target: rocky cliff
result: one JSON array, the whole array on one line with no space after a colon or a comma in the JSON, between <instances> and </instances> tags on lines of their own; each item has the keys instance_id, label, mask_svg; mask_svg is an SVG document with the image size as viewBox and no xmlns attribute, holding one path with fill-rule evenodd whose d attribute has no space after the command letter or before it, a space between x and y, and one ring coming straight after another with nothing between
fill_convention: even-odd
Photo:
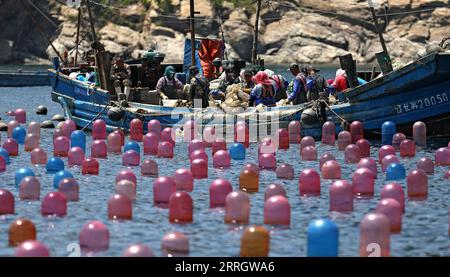
<instances>
[{"instance_id":1,"label":"rocky cliff","mask_svg":"<svg viewBox=\"0 0 450 277\"><path fill-rule=\"evenodd\" d=\"M350 0L313 0L273 1L263 0L259 30L259 43L258 54L269 64L286 64L294 61L303 63L320 64L337 63L338 56L350 52L359 63L371 63L375 61L375 53L382 51L366 1ZM166 53L166 62L182 62L184 39L188 34L189 1L185 0L91 0L96 26L97 34L108 50L119 55L130 57L137 57L148 48L154 46ZM450 0L373 0L377 5L377 11L388 49L394 61L404 63L416 58L427 46L450 36ZM200 13L196 22L196 34L200 37L225 37L229 56L250 60L255 18L255 8L251 1L195 0L196 8ZM52 48L42 39L35 25L20 6L21 1L11 0L0 0L0 24L5 27L0 30L0 62L8 60L15 62L35 57L44 58L54 55ZM37 4L59 28L54 27L37 12L31 9L59 51L74 49L78 11L63 4L66 0L37 0ZM89 50L90 32L86 11L82 8L81 42L80 47L81 51Z\"/></svg>"}]
</instances>

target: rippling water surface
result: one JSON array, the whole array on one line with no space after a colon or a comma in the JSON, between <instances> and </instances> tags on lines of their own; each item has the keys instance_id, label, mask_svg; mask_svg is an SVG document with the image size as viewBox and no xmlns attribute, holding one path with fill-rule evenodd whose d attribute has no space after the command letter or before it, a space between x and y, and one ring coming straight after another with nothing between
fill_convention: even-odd
<instances>
[{"instance_id":1,"label":"rippling water surface","mask_svg":"<svg viewBox=\"0 0 450 277\"><path fill-rule=\"evenodd\" d=\"M0 188L10 189L16 197L16 215L0 216L0 256L9 256L13 254L14 249L8 247L8 226L17 217L27 217L35 223L38 231L38 239L48 245L53 256L68 256L67 245L78 241L78 235L84 223L95 219L103 221L110 229L110 249L96 255L105 256L119 256L129 244L144 243L150 246L157 255L161 255L160 242L165 233L172 230L180 230L190 237L191 256L235 256L239 254L240 238L244 228L223 224L223 209L209 210L209 184L216 178L228 178L234 189L238 189L238 175L244 163L257 161L257 145L253 143L247 153L247 161L233 161L231 169L221 170L212 168L211 151L207 150L210 166L208 179L195 180L194 190L191 194L194 204L194 223L185 225L170 224L168 218L168 210L152 207L152 185L155 178L140 176L139 166L131 168L138 177L138 195L133 207L133 221L111 222L107 217L107 200L114 192L114 179L117 172L125 167L121 165L121 157L117 155L109 155L107 160L100 160L100 176L82 176L79 168L70 168L80 183L80 202L69 202L67 216L63 218L45 218L40 215L40 201L28 202L18 200L18 190L14 185L14 172L20 167L30 167L30 155L20 147L20 156L14 157L6 172L0 173ZM271 183L277 182L284 185L292 210L290 228L282 228L267 226L271 231L270 256L306 256L306 227L312 219L327 217L332 218L339 227L339 256L358 256L359 238L358 224L366 213L375 209L381 188L385 183L384 174L378 172L374 198L354 201L354 211L348 214L330 213L328 209L328 191L331 181L322 180L322 193L320 197L303 198L299 196L298 185L299 172L307 168L318 169L318 162L304 162L299 159L299 145L291 145L291 149L277 153L278 164L289 163L294 166L296 175L294 181L278 180L274 171L261 171L260 180L260 192L250 195L251 203L250 224L263 224L263 211L264 189ZM449 256L448 213L450 198L450 182L441 178L448 168L436 167L434 175L429 176L429 194L427 200L419 202L407 201L401 234L391 236L391 255L396 256ZM49 120L54 113L62 113L60 105L50 101L50 87L38 87L36 88L0 88L0 111L5 122L9 120L4 112L20 107L27 109L27 122ZM186 144L178 143L175 150L175 157L171 160L154 158L159 165L159 176L169 176L178 168L189 168ZM318 143L318 155L331 150L341 164L343 178L349 180L357 165L343 163L343 153ZM41 199L52 190L52 175L46 175L44 167L33 167L41 183ZM419 157L428 156L434 160L432 149L418 151L415 158L401 160L408 170L413 169ZM41 146L52 156L52 130L45 129L41 131ZM45 104L49 110L48 116L36 116L34 112L37 105ZM372 157L377 156L378 147L372 147ZM92 141L89 134L87 140L87 150ZM5 139L7 133L1 132L1 138ZM406 193L406 183L402 182L403 187Z\"/></svg>"}]
</instances>

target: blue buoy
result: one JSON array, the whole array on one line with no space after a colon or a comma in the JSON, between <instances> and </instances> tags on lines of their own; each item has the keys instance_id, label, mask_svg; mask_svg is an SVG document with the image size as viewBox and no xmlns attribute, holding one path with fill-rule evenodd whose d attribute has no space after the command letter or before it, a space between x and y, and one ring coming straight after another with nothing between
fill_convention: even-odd
<instances>
[{"instance_id":1,"label":"blue buoy","mask_svg":"<svg viewBox=\"0 0 450 277\"><path fill-rule=\"evenodd\" d=\"M64 164L63 160L57 157L51 157L47 162L46 167L47 173L53 174L59 171L64 170Z\"/></svg>"},{"instance_id":2,"label":"blue buoy","mask_svg":"<svg viewBox=\"0 0 450 277\"><path fill-rule=\"evenodd\" d=\"M16 187L19 187L20 183L22 180L24 178L28 176L35 176L35 175L32 169L28 168L19 168L15 173L15 183Z\"/></svg>"},{"instance_id":3,"label":"blue buoy","mask_svg":"<svg viewBox=\"0 0 450 277\"><path fill-rule=\"evenodd\" d=\"M71 147L79 147L84 150L83 151L85 154L86 152L86 136L84 132L80 130L76 130L72 132L71 135L70 139Z\"/></svg>"},{"instance_id":4,"label":"blue buoy","mask_svg":"<svg viewBox=\"0 0 450 277\"><path fill-rule=\"evenodd\" d=\"M69 171L65 170L59 170L55 175L53 181L53 187L56 189L58 189L59 185L59 182L65 178L74 178L72 174Z\"/></svg>"},{"instance_id":5,"label":"blue buoy","mask_svg":"<svg viewBox=\"0 0 450 277\"><path fill-rule=\"evenodd\" d=\"M337 225L333 221L326 219L319 219L311 222L308 227L307 232L307 257L337 257L338 255L339 234Z\"/></svg>"},{"instance_id":6,"label":"blue buoy","mask_svg":"<svg viewBox=\"0 0 450 277\"><path fill-rule=\"evenodd\" d=\"M140 155L140 146L137 142L133 141L130 141L126 143L124 147L124 153L128 151L129 150L133 150Z\"/></svg>"},{"instance_id":7,"label":"blue buoy","mask_svg":"<svg viewBox=\"0 0 450 277\"><path fill-rule=\"evenodd\" d=\"M10 158L9 153L5 148L1 147L0 148L0 156L3 156L4 160L5 160L6 164L10 164Z\"/></svg>"},{"instance_id":8,"label":"blue buoy","mask_svg":"<svg viewBox=\"0 0 450 277\"><path fill-rule=\"evenodd\" d=\"M14 127L12 134L12 138L16 140L18 144L24 144L25 142L26 133L26 129L20 126L19 126L15 128Z\"/></svg>"},{"instance_id":9,"label":"blue buoy","mask_svg":"<svg viewBox=\"0 0 450 277\"><path fill-rule=\"evenodd\" d=\"M399 163L392 163L387 167L386 172L386 180L388 181L397 180L401 180L405 179L406 175L406 172L404 166Z\"/></svg>"},{"instance_id":10,"label":"blue buoy","mask_svg":"<svg viewBox=\"0 0 450 277\"><path fill-rule=\"evenodd\" d=\"M383 123L381 128L382 138L382 145L392 145L392 138L396 132L396 127L394 122L390 121L387 121Z\"/></svg>"},{"instance_id":11,"label":"blue buoy","mask_svg":"<svg viewBox=\"0 0 450 277\"><path fill-rule=\"evenodd\" d=\"M241 143L235 143L230 147L229 151L230 157L235 160L244 160L246 156L246 151L245 146Z\"/></svg>"}]
</instances>

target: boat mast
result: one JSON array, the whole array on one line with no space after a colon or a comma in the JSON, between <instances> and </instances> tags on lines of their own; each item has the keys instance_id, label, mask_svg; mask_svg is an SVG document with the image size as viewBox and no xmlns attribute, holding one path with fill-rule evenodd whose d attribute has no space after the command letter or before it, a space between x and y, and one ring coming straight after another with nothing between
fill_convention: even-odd
<instances>
[{"instance_id":1,"label":"boat mast","mask_svg":"<svg viewBox=\"0 0 450 277\"><path fill-rule=\"evenodd\" d=\"M253 45L252 54L252 61L253 65L256 65L257 61L257 50L259 25L259 21L261 4L262 0L258 0L257 3L256 15L254 29Z\"/></svg>"},{"instance_id":2,"label":"boat mast","mask_svg":"<svg viewBox=\"0 0 450 277\"><path fill-rule=\"evenodd\" d=\"M78 16L77 29L75 45L75 53L74 62L73 66L76 67L77 65L78 52L79 42L80 25L81 23L81 7L82 6L78 7Z\"/></svg>"},{"instance_id":3,"label":"boat mast","mask_svg":"<svg viewBox=\"0 0 450 277\"><path fill-rule=\"evenodd\" d=\"M194 19L195 13L194 0L190 0L190 23L191 43L191 66L195 66L196 64L195 53L196 49L195 32L195 23Z\"/></svg>"},{"instance_id":4,"label":"boat mast","mask_svg":"<svg viewBox=\"0 0 450 277\"><path fill-rule=\"evenodd\" d=\"M368 0L368 3L370 11L371 12L374 23L375 29L379 37L381 45L383 50L384 56L383 58L386 66L385 67L387 72L386 73L393 71L392 64L386 45L383 35L380 29L377 16L376 15L373 0Z\"/></svg>"}]
</instances>

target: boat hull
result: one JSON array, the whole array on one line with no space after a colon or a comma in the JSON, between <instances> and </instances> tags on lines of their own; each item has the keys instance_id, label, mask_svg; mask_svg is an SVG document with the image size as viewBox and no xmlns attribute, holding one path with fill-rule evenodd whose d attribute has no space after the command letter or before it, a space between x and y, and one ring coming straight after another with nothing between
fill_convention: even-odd
<instances>
[{"instance_id":1,"label":"boat hull","mask_svg":"<svg viewBox=\"0 0 450 277\"><path fill-rule=\"evenodd\" d=\"M46 72L25 72L21 73L15 72L0 72L0 87L15 87L38 86L46 86L50 85L50 81Z\"/></svg>"}]
</instances>

